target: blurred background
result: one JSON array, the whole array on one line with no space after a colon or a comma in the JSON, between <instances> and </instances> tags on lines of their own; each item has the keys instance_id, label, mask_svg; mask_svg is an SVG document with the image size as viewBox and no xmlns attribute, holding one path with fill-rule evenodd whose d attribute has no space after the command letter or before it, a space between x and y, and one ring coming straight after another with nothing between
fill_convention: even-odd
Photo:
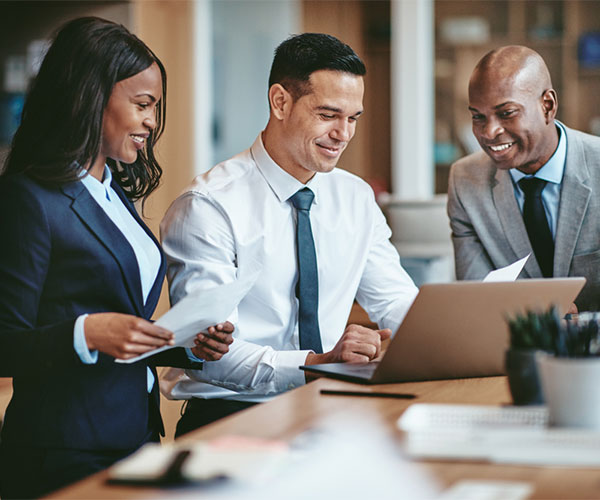
<instances>
[{"instance_id":1,"label":"blurred background","mask_svg":"<svg viewBox=\"0 0 600 500\"><path fill-rule=\"evenodd\" d=\"M167 128L157 150L164 170L163 186L150 198L146 219L155 232L168 205L195 175L249 147L268 119L267 80L274 49L288 35L305 31L329 32L351 45L367 64L365 110L354 139L338 165L362 177L372 185L395 233L393 239L406 267L417 283L453 280L452 252L445 212L445 196L450 163L479 148L470 130L470 115L467 109L467 80L477 60L490 49L507 44L525 44L540 52L548 63L559 98L559 118L569 126L600 135L600 0L355 0L335 1L291 0L203 0L23 1L0 1L0 161L5 156L20 115L24 93L53 32L67 19L84 15L97 15L122 23L143 39L164 62L168 73Z\"/></svg>"}]
</instances>

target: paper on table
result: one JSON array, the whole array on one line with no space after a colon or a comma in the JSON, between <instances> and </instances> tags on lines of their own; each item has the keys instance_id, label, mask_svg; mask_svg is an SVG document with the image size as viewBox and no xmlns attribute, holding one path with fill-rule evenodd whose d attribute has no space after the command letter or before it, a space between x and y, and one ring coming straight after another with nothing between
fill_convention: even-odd
<instances>
[{"instance_id":1,"label":"paper on table","mask_svg":"<svg viewBox=\"0 0 600 500\"><path fill-rule=\"evenodd\" d=\"M191 292L157 320L155 324L163 327L175 333L175 344L152 350L134 358L124 360L118 359L114 361L121 363L133 363L168 349L176 347L194 347L193 339L199 332L204 331L211 326L226 320L254 285L260 273L262 259L258 258L259 246L258 241L242 252L238 253L238 278L233 282L207 289L202 289Z\"/></svg>"},{"instance_id":2,"label":"paper on table","mask_svg":"<svg viewBox=\"0 0 600 500\"><path fill-rule=\"evenodd\" d=\"M188 449L190 453L181 465L180 476L181 481L196 481L200 482L223 476L243 482L245 486L259 485L276 477L281 468L290 460L290 450L288 444L282 441L270 440L230 435L208 441L201 441L193 443L181 443L177 442L165 445L149 442L134 454L119 462L109 470L109 479L113 481L138 482L161 481L177 453Z\"/></svg>"},{"instance_id":3,"label":"paper on table","mask_svg":"<svg viewBox=\"0 0 600 500\"><path fill-rule=\"evenodd\" d=\"M522 270L526 262L531 254L528 254L527 256L507 266L490 272L482 281L486 282L515 281Z\"/></svg>"}]
</instances>

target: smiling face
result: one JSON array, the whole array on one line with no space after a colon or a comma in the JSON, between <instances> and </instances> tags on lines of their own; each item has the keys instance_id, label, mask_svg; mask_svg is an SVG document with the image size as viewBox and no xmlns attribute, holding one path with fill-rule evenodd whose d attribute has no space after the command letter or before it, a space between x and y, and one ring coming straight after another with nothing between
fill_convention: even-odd
<instances>
[{"instance_id":1,"label":"smiling face","mask_svg":"<svg viewBox=\"0 0 600 500\"><path fill-rule=\"evenodd\" d=\"M311 91L295 100L280 84L273 85L270 90L272 117L266 132L265 145L270 155L278 165L300 181L306 183L317 172L329 172L336 166L342 153L354 135L357 120L363 111L362 101L364 90L363 78L350 73L331 70L320 70L311 74L309 80ZM277 128L274 138L270 132Z\"/></svg>"},{"instance_id":2,"label":"smiling face","mask_svg":"<svg viewBox=\"0 0 600 500\"><path fill-rule=\"evenodd\" d=\"M104 112L100 152L92 170L102 173L107 157L125 163L132 163L136 161L138 155L138 151L144 148L151 131L155 129L157 123L156 116L156 109L163 92L160 68L154 63L148 68L133 76L115 84Z\"/></svg>"},{"instance_id":3,"label":"smiling face","mask_svg":"<svg viewBox=\"0 0 600 500\"><path fill-rule=\"evenodd\" d=\"M558 140L554 119L557 107L556 92L549 87L549 82L544 85L543 78L535 78L536 73L524 64L513 70L509 66L495 65L489 68L477 68L471 78L469 86L469 107L472 117L472 130L481 147L499 169L517 168L525 173L533 174L548 161L556 149Z\"/></svg>"}]
</instances>

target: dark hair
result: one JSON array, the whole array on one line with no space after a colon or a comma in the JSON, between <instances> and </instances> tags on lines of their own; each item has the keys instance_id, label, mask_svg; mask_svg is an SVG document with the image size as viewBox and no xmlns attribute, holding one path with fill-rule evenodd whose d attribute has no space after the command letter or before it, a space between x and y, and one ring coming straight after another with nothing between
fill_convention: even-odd
<instances>
[{"instance_id":1,"label":"dark hair","mask_svg":"<svg viewBox=\"0 0 600 500\"><path fill-rule=\"evenodd\" d=\"M102 134L103 114L115 84L139 73L156 63L162 75L163 94L156 118L157 125L150 135L134 163L126 164L107 159L115 180L124 190L131 200L146 198L158 185L163 172L154 155L153 147L163 131L166 109L166 71L158 58L143 42L121 25L95 17L85 17L70 21L59 30L42 63L38 74L32 82L24 106L21 124L14 137L3 175L22 172L41 183L57 186L79 179L82 169L94 162L99 153Z\"/></svg>"},{"instance_id":2,"label":"dark hair","mask_svg":"<svg viewBox=\"0 0 600 500\"><path fill-rule=\"evenodd\" d=\"M360 76L365 75L366 69L363 62L351 47L330 35L318 33L305 33L289 37L276 48L269 78L269 88L276 83L281 84L292 96L295 100L311 92L309 78L312 73L319 70L331 70L345 72Z\"/></svg>"}]
</instances>

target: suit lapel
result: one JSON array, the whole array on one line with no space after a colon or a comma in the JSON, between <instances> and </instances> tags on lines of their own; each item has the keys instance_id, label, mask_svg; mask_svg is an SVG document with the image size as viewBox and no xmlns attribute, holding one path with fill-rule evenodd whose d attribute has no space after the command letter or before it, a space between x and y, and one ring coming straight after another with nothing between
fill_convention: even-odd
<instances>
[{"instance_id":1,"label":"suit lapel","mask_svg":"<svg viewBox=\"0 0 600 500\"><path fill-rule=\"evenodd\" d=\"M568 276L570 265L576 244L592 191L588 185L589 173L581 145L577 137L570 133L570 129L565 127L567 134L567 151L565 168L561 185L561 191L555 245L554 276Z\"/></svg>"},{"instance_id":2,"label":"suit lapel","mask_svg":"<svg viewBox=\"0 0 600 500\"><path fill-rule=\"evenodd\" d=\"M121 270L125 284L137 315L143 316L144 312L139 268L133 249L121 232L96 202L81 182L75 182L63 186L62 191L68 196L74 200L71 207L83 222L115 259Z\"/></svg>"},{"instance_id":3,"label":"suit lapel","mask_svg":"<svg viewBox=\"0 0 600 500\"><path fill-rule=\"evenodd\" d=\"M158 248L159 250L161 259L160 266L158 273L151 289L148 295L144 308L145 317L149 318L152 314L157 304L159 299L166 270L166 260L160 244L156 239L153 233L143 221L137 212L132 202L128 199L120 186L113 179L111 186L117 194L125 206Z\"/></svg>"},{"instance_id":4,"label":"suit lapel","mask_svg":"<svg viewBox=\"0 0 600 500\"><path fill-rule=\"evenodd\" d=\"M495 183L492 189L492 196L502 227L504 234L515 254L519 259L531 253L531 255L524 268L524 273L530 277L541 277L542 273L538 263L534 256L522 215L515 197L513 184L508 171L497 169L495 176Z\"/></svg>"}]
</instances>

